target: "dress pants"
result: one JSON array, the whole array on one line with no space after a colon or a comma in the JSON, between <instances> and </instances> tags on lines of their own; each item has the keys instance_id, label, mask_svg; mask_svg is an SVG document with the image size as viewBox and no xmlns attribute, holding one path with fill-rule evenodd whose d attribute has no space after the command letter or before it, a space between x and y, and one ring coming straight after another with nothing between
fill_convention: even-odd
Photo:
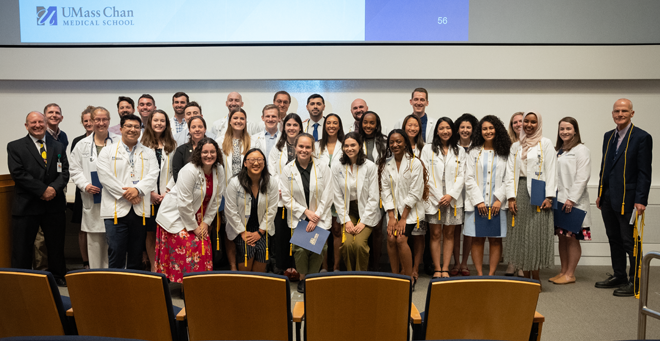
<instances>
[{"instance_id":1,"label":"dress pants","mask_svg":"<svg viewBox=\"0 0 660 341\"><path fill-rule=\"evenodd\" d=\"M57 278L64 278L66 271L66 266L64 256L64 247L66 219L64 208L62 211L57 213L46 213L38 215L12 216L12 236L13 242L12 261L12 268L32 269L35 239L40 226L44 233L45 243L47 250L49 262L49 271Z\"/></svg>"},{"instance_id":2,"label":"dress pants","mask_svg":"<svg viewBox=\"0 0 660 341\"><path fill-rule=\"evenodd\" d=\"M630 263L629 278L632 283L634 279L635 265L637 262L634 252L634 240L633 236L634 226L630 224L632 212L621 215L620 208L616 209L612 207L607 189L601 197L600 203L602 215L610 248L611 259L614 275L618 278L626 278L626 254L628 255Z\"/></svg>"},{"instance_id":3,"label":"dress pants","mask_svg":"<svg viewBox=\"0 0 660 341\"><path fill-rule=\"evenodd\" d=\"M106 236L108 247L108 262L109 268L123 268L139 270L143 269L142 262L142 257L146 239L146 226L143 224L142 217L137 215L132 208L127 215L118 219L116 226L113 219L105 219Z\"/></svg>"},{"instance_id":4,"label":"dress pants","mask_svg":"<svg viewBox=\"0 0 660 341\"><path fill-rule=\"evenodd\" d=\"M295 260L296 269L298 273L305 275L312 273L318 273L320 269L324 257L327 251L327 242L323 247L322 252L320 255L313 252L305 249L296 245L293 245L293 253Z\"/></svg>"},{"instance_id":5,"label":"dress pants","mask_svg":"<svg viewBox=\"0 0 660 341\"><path fill-rule=\"evenodd\" d=\"M369 255L370 248L368 244L368 240L373 228L365 226L359 234L355 235L345 232L344 234L345 240L340 249L347 271L368 271ZM358 215L351 212L349 218L354 225L357 225L358 221ZM357 211L357 202L355 202L355 211ZM353 209L353 202L351 202L351 209Z\"/></svg>"},{"instance_id":6,"label":"dress pants","mask_svg":"<svg viewBox=\"0 0 660 341\"><path fill-rule=\"evenodd\" d=\"M35 270L48 271L48 263L47 248L45 244L45 240L44 233L41 227L40 227L36 236L34 243L34 250L33 269Z\"/></svg>"},{"instance_id":7,"label":"dress pants","mask_svg":"<svg viewBox=\"0 0 660 341\"><path fill-rule=\"evenodd\" d=\"M291 237L291 230L288 225L286 219L286 209L279 207L274 221L275 231L275 252L277 256L276 261L276 266L280 269L284 271L289 268L295 268L296 266L294 261L294 257L290 255L291 247L289 242ZM285 219L281 218L284 213Z\"/></svg>"},{"instance_id":8,"label":"dress pants","mask_svg":"<svg viewBox=\"0 0 660 341\"><path fill-rule=\"evenodd\" d=\"M87 244L89 265L90 269L108 268L108 246L106 238L106 233L98 233L86 232L87 240Z\"/></svg>"}]
</instances>

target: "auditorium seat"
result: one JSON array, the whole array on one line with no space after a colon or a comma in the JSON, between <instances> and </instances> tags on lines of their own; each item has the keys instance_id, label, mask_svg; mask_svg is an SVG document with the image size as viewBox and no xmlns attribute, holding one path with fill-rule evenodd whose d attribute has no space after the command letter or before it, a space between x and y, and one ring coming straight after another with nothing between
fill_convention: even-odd
<instances>
[{"instance_id":1,"label":"auditorium seat","mask_svg":"<svg viewBox=\"0 0 660 341\"><path fill-rule=\"evenodd\" d=\"M193 273L184 275L183 282L185 293L185 312L178 315L178 319L187 320L189 338L191 341L204 340L292 340L292 314L290 308L290 291L288 279L284 276L263 273L230 271L214 271L208 272Z\"/></svg>"},{"instance_id":2,"label":"auditorium seat","mask_svg":"<svg viewBox=\"0 0 660 341\"><path fill-rule=\"evenodd\" d=\"M327 340L407 340L409 336L409 325L411 313L411 297L412 293L410 277L386 273L364 272L335 272L309 275L306 279L304 298L304 317L305 323L304 334L306 340L320 341Z\"/></svg>"},{"instance_id":3,"label":"auditorium seat","mask_svg":"<svg viewBox=\"0 0 660 341\"><path fill-rule=\"evenodd\" d=\"M60 294L54 278L50 272L19 269L0 268L0 324L0 338L19 336L50 336L65 335L70 329L65 316L66 309L72 307L69 298Z\"/></svg>"},{"instance_id":4,"label":"auditorium seat","mask_svg":"<svg viewBox=\"0 0 660 341\"><path fill-rule=\"evenodd\" d=\"M423 323L413 327L413 339L422 340L470 339L479 339L523 341L540 339L541 328L544 318L535 311L539 295L540 283L534 280L519 278L491 276L487 277L459 277L434 279L429 283L425 310L422 314ZM533 330L538 331L538 337Z\"/></svg>"},{"instance_id":5,"label":"auditorium seat","mask_svg":"<svg viewBox=\"0 0 660 341\"><path fill-rule=\"evenodd\" d=\"M175 316L182 308L173 307L166 277L162 274L143 271L112 269L73 270L66 275L72 307L66 314L74 317L79 335L152 340L173 340L185 339L185 328L176 328ZM178 330L183 335L179 337Z\"/></svg>"}]
</instances>

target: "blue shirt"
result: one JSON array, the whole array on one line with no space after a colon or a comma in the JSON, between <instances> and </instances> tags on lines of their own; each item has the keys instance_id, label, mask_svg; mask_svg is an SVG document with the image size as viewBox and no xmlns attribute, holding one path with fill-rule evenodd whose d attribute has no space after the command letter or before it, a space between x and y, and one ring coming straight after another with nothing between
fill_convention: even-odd
<instances>
[{"instance_id":1,"label":"blue shirt","mask_svg":"<svg viewBox=\"0 0 660 341\"><path fill-rule=\"evenodd\" d=\"M420 120L421 122L421 132L423 140L426 144L426 130L428 119L428 115L424 114L424 116L422 116Z\"/></svg>"},{"instance_id":2,"label":"blue shirt","mask_svg":"<svg viewBox=\"0 0 660 341\"><path fill-rule=\"evenodd\" d=\"M266 144L266 157L268 157L272 148L277 142L279 135L280 131L278 130L272 135L268 133L270 132L266 131L264 136Z\"/></svg>"}]
</instances>

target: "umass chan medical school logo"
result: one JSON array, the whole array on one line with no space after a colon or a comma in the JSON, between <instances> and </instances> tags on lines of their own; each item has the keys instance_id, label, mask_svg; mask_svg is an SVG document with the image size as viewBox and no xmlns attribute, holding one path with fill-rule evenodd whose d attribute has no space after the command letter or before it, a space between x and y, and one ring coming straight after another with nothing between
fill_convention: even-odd
<instances>
[{"instance_id":1,"label":"umass chan medical school logo","mask_svg":"<svg viewBox=\"0 0 660 341\"><path fill-rule=\"evenodd\" d=\"M55 6L43 7L45 6L36 6L37 18L37 26L45 26L47 22L49 26L57 26L57 7Z\"/></svg>"}]
</instances>

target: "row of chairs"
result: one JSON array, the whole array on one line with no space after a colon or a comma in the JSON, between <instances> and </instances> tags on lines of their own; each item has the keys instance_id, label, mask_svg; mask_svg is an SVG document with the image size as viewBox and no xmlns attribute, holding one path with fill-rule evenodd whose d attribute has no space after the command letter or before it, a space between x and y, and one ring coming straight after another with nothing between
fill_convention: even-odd
<instances>
[{"instance_id":1,"label":"row of chairs","mask_svg":"<svg viewBox=\"0 0 660 341\"><path fill-rule=\"evenodd\" d=\"M456 339L539 340L544 317L535 312L540 285L537 281L506 277L465 277L432 280L428 288L425 312L420 313L412 301L411 278L394 274L363 272L350 272L315 274L307 277L304 302L296 302L292 310L289 280L283 276L245 272L205 272L184 275L183 284L185 291L185 309L173 306L165 275L141 271L104 269L72 271L66 276L70 297L61 296L50 273L30 270L0 269L0 301L3 307L0 311L0 337L77 334L82 335L151 340L293 340L294 328L297 340L409 340L412 325L412 339Z\"/></svg>"}]
</instances>

